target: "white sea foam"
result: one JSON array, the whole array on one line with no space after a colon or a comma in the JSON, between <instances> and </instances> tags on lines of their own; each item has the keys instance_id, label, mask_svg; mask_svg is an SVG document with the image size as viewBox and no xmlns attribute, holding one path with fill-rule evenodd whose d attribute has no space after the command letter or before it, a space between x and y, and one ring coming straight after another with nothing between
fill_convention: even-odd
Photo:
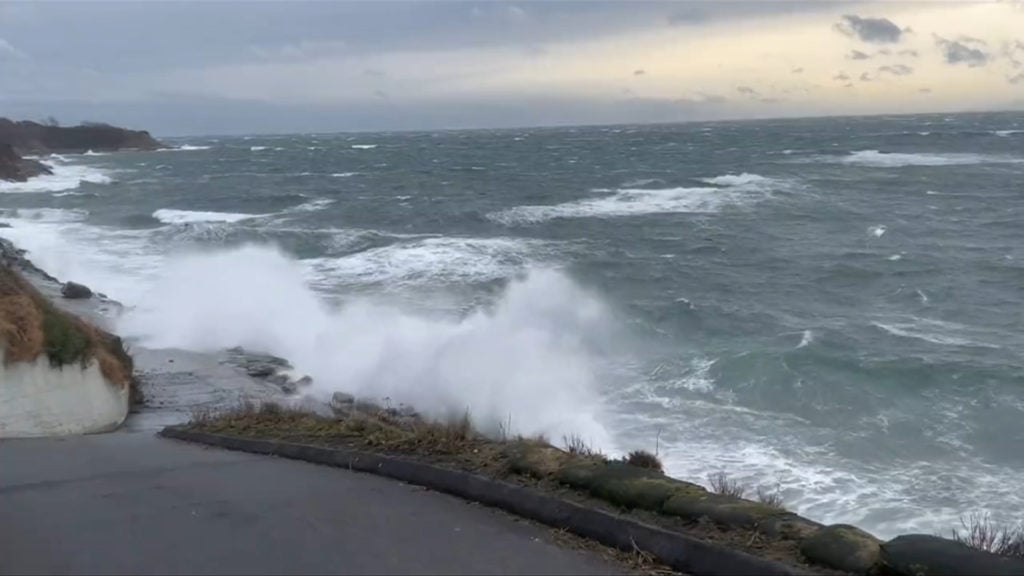
<instances>
[{"instance_id":1,"label":"white sea foam","mask_svg":"<svg viewBox=\"0 0 1024 576\"><path fill-rule=\"evenodd\" d=\"M1001 348L998 344L984 341L992 339L993 335L987 334L976 328L951 322L915 317L888 319L884 322L874 321L870 324L893 335L920 340L935 344L947 346L996 348Z\"/></svg>"},{"instance_id":2,"label":"white sea foam","mask_svg":"<svg viewBox=\"0 0 1024 576\"><path fill-rule=\"evenodd\" d=\"M887 259L890 261L898 261L902 259L902 255L900 254L892 254L894 255L890 255Z\"/></svg>"},{"instance_id":3,"label":"white sea foam","mask_svg":"<svg viewBox=\"0 0 1024 576\"><path fill-rule=\"evenodd\" d=\"M1002 137L1009 137L1018 134L1024 134L1024 130L1012 129L1014 130L999 130L993 131L994 135Z\"/></svg>"},{"instance_id":4,"label":"white sea foam","mask_svg":"<svg viewBox=\"0 0 1024 576\"><path fill-rule=\"evenodd\" d=\"M638 189L622 189L608 196L554 205L521 206L489 214L487 218L503 224L534 223L560 218L584 218L589 217L606 218L665 213L715 213L730 204L740 204L755 198L724 188L696 188L675 188L654 190Z\"/></svg>"},{"instance_id":5,"label":"white sea foam","mask_svg":"<svg viewBox=\"0 0 1024 576\"><path fill-rule=\"evenodd\" d=\"M887 228L883 225L876 225L878 226L873 226L868 229L868 234L875 238L879 238L883 236L887 232Z\"/></svg>"},{"instance_id":6,"label":"white sea foam","mask_svg":"<svg viewBox=\"0 0 1024 576\"><path fill-rule=\"evenodd\" d=\"M96 152L90 149L86 151L83 155L86 156L106 156L110 153L102 152Z\"/></svg>"},{"instance_id":7,"label":"white sea foam","mask_svg":"<svg viewBox=\"0 0 1024 576\"><path fill-rule=\"evenodd\" d=\"M356 149L372 149L377 148L378 145L374 144L353 144L352 143L351 148Z\"/></svg>"},{"instance_id":8,"label":"white sea foam","mask_svg":"<svg viewBox=\"0 0 1024 576\"><path fill-rule=\"evenodd\" d=\"M335 390L412 405L432 417L450 417L469 412L477 424L489 431L510 420L516 433L544 433L553 438L576 432L604 447L611 444L600 420L602 409L596 393L593 354L586 345L590 335L607 329L608 316L602 303L559 272L533 270L526 279L512 283L491 311L474 313L459 320L421 317L367 301L351 301L338 310L327 307L301 280L301 265L268 248L244 248L171 260L141 305L126 314L118 327L119 333L141 338L145 346L207 351L238 345L287 357L299 370L313 377L312 395L326 400Z\"/></svg>"},{"instance_id":9,"label":"white sea foam","mask_svg":"<svg viewBox=\"0 0 1024 576\"><path fill-rule=\"evenodd\" d=\"M347 177L351 177L359 174L359 172L342 172L340 173L332 173L331 176L333 177L342 178Z\"/></svg>"},{"instance_id":10,"label":"white sea foam","mask_svg":"<svg viewBox=\"0 0 1024 576\"><path fill-rule=\"evenodd\" d=\"M816 337L815 333L812 330L808 329L802 332L801 339L796 348L803 348L808 346L814 342Z\"/></svg>"},{"instance_id":11,"label":"white sea foam","mask_svg":"<svg viewBox=\"0 0 1024 576\"><path fill-rule=\"evenodd\" d=\"M510 277L523 270L546 245L539 241L501 238L476 238L433 237L418 238L360 252L339 258L320 258L309 261L314 279L326 279L326 283L385 283L388 288L411 284L446 282L454 283L481 282Z\"/></svg>"},{"instance_id":12,"label":"white sea foam","mask_svg":"<svg viewBox=\"0 0 1024 576\"><path fill-rule=\"evenodd\" d=\"M78 222L86 219L90 213L86 210L80 209L36 208L23 208L19 209L12 209L0 210L0 215L6 218L23 220L40 223L55 223Z\"/></svg>"},{"instance_id":13,"label":"white sea foam","mask_svg":"<svg viewBox=\"0 0 1024 576\"><path fill-rule=\"evenodd\" d=\"M53 173L32 178L25 182L12 182L0 181L0 193L25 193L58 192L75 189L84 183L101 184L110 184L113 180L106 171L92 166L68 164L66 158L58 155L53 155L43 160L43 163L50 167Z\"/></svg>"},{"instance_id":14,"label":"white sea foam","mask_svg":"<svg viewBox=\"0 0 1024 576\"><path fill-rule=\"evenodd\" d=\"M179 146L168 148L162 148L157 150L158 152L173 151L197 151L210 150L213 146L203 145L196 145L184 144Z\"/></svg>"},{"instance_id":15,"label":"white sea foam","mask_svg":"<svg viewBox=\"0 0 1024 576\"><path fill-rule=\"evenodd\" d=\"M829 157L824 160L846 164L879 168L895 168L913 166L930 167L964 165L1011 163L1022 163L1024 159L1006 156L976 154L970 153L887 153L876 150L864 150L851 153L843 157Z\"/></svg>"},{"instance_id":16,"label":"white sea foam","mask_svg":"<svg viewBox=\"0 0 1024 576\"><path fill-rule=\"evenodd\" d=\"M251 146L249 151L260 151L267 150L268 146Z\"/></svg>"},{"instance_id":17,"label":"white sea foam","mask_svg":"<svg viewBox=\"0 0 1024 576\"><path fill-rule=\"evenodd\" d=\"M703 182L718 186L735 187L768 186L779 184L776 180L756 174L748 173L743 173L739 174L730 174L709 178L702 179Z\"/></svg>"},{"instance_id":18,"label":"white sea foam","mask_svg":"<svg viewBox=\"0 0 1024 576\"><path fill-rule=\"evenodd\" d=\"M196 211L169 209L159 209L152 214L154 218L166 224L178 224L208 222L224 222L231 223L253 218L258 218L265 215L216 212Z\"/></svg>"}]
</instances>

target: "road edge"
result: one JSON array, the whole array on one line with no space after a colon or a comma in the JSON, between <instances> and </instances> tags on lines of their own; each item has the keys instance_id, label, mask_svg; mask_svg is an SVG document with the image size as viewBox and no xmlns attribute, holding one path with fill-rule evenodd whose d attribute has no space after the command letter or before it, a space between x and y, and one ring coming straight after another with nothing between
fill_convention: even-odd
<instances>
[{"instance_id":1,"label":"road edge","mask_svg":"<svg viewBox=\"0 0 1024 576\"><path fill-rule=\"evenodd\" d=\"M330 448L285 442L228 436L191 430L178 426L169 426L158 432L158 436L239 451L294 459L387 477L417 485L492 507L594 540L604 545L628 551L639 549L651 554L664 564L680 572L704 576L727 576L757 574L767 576L790 576L809 574L794 567L734 550L607 512L580 505L524 487L470 473L390 456L344 448Z\"/></svg>"}]
</instances>

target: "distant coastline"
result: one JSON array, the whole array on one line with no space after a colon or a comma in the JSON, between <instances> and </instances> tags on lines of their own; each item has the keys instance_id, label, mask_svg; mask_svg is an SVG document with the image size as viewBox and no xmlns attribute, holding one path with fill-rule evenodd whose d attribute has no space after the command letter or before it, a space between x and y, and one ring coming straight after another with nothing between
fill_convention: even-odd
<instances>
[{"instance_id":1,"label":"distant coastline","mask_svg":"<svg viewBox=\"0 0 1024 576\"><path fill-rule=\"evenodd\" d=\"M147 131L127 129L103 123L84 123L77 126L64 127L56 124L42 124L30 121L16 121L0 117L0 180L23 182L30 178L51 173L50 168L42 163L24 156L60 153L78 153L126 150L155 150L162 147L161 143L152 137Z\"/></svg>"}]
</instances>

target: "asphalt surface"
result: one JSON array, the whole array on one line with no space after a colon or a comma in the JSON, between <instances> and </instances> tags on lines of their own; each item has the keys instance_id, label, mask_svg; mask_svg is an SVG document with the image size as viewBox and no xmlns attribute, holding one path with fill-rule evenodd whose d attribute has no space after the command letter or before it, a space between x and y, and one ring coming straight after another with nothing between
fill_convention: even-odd
<instances>
[{"instance_id":1,"label":"asphalt surface","mask_svg":"<svg viewBox=\"0 0 1024 576\"><path fill-rule=\"evenodd\" d=\"M155 437L149 432L121 432L97 436L0 441L0 574L176 574L352 574L620 574L623 568L582 552L557 546L546 529L461 500L383 478L295 461L207 448Z\"/></svg>"}]
</instances>

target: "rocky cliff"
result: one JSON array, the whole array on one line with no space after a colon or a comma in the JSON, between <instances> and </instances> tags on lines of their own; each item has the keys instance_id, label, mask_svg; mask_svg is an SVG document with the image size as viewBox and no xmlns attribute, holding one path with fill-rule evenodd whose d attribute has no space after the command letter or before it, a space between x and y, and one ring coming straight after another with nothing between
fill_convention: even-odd
<instances>
[{"instance_id":1,"label":"rocky cliff","mask_svg":"<svg viewBox=\"0 0 1024 576\"><path fill-rule=\"evenodd\" d=\"M0 117L0 144L10 144L18 154L75 153L83 153L90 150L97 151L110 151L130 149L149 150L161 148L161 144L145 131L131 130L100 123L92 123L68 127L45 125L29 121L14 121Z\"/></svg>"},{"instance_id":2,"label":"rocky cliff","mask_svg":"<svg viewBox=\"0 0 1024 576\"><path fill-rule=\"evenodd\" d=\"M10 144L0 143L0 180L23 182L30 178L45 174L50 174L51 170L45 165L37 161L23 158L18 155Z\"/></svg>"},{"instance_id":3,"label":"rocky cliff","mask_svg":"<svg viewBox=\"0 0 1024 576\"><path fill-rule=\"evenodd\" d=\"M0 240L0 438L76 434L106 431L118 427L127 416L134 385L133 364L120 339L57 307L24 278L20 269L21 255L7 242Z\"/></svg>"}]
</instances>

